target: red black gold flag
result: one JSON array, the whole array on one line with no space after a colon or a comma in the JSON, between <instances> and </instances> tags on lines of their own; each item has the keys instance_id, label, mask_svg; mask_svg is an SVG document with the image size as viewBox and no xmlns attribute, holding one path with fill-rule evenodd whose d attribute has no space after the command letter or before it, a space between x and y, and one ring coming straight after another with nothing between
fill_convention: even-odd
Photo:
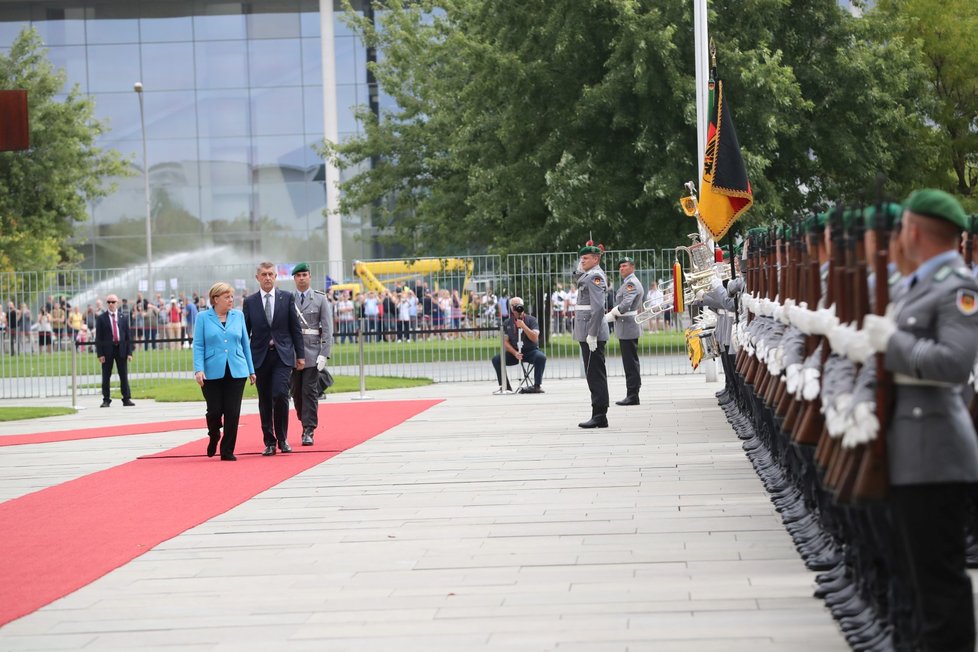
<instances>
[{"instance_id":1,"label":"red black gold flag","mask_svg":"<svg viewBox=\"0 0 978 652\"><path fill-rule=\"evenodd\" d=\"M730 108L723 93L723 81L717 80L716 85L716 94L711 108L699 204L700 219L715 240L720 240L734 223L753 203L752 192L736 133Z\"/></svg>"}]
</instances>

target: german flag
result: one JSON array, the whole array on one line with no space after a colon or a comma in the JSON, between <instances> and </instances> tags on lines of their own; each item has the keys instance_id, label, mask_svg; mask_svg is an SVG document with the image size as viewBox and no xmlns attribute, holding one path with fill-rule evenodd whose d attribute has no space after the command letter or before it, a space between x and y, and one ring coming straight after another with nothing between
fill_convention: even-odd
<instances>
[{"instance_id":1,"label":"german flag","mask_svg":"<svg viewBox=\"0 0 978 652\"><path fill-rule=\"evenodd\" d=\"M715 90L715 101L711 102L710 118L699 204L700 219L716 241L720 240L734 223L753 203L752 192L737 137L730 108L723 94L723 83L718 79Z\"/></svg>"}]
</instances>

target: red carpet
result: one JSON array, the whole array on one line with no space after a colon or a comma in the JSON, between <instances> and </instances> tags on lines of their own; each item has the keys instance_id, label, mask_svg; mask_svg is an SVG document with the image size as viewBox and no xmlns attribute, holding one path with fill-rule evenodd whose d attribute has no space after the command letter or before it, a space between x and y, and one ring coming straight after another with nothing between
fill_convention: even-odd
<instances>
[{"instance_id":1,"label":"red carpet","mask_svg":"<svg viewBox=\"0 0 978 652\"><path fill-rule=\"evenodd\" d=\"M86 428L36 433L5 435L0 437L0 447L4 446L45 443L140 434L147 434L199 428L206 432L206 424L203 416L199 418L168 421L161 421L143 424L131 424L93 428ZM201 403L201 413L205 411L204 403Z\"/></svg>"},{"instance_id":2,"label":"red carpet","mask_svg":"<svg viewBox=\"0 0 978 652\"><path fill-rule=\"evenodd\" d=\"M320 429L316 446L303 448L294 440L295 453L266 458L247 454L261 452L263 445L256 415L243 422L238 436L237 463L203 457L206 437L151 458L137 460L0 504L0 626L25 615L93 581L161 543L236 506L267 489L377 435L441 402L437 400L320 405ZM290 427L293 440L300 432Z\"/></svg>"}]
</instances>

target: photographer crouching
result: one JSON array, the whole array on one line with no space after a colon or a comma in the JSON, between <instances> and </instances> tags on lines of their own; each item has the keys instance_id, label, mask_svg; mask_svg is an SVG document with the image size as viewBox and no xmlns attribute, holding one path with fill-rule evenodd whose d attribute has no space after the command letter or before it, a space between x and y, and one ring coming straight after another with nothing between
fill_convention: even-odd
<instances>
[{"instance_id":1,"label":"photographer crouching","mask_svg":"<svg viewBox=\"0 0 978 652\"><path fill-rule=\"evenodd\" d=\"M534 386L523 388L520 393L543 393L541 385L546 363L546 356L538 346L540 330L537 319L525 311L523 300L519 297L514 297L509 300L510 316L504 321L503 326L506 337L504 344L506 352L506 366L516 365L523 361L534 365ZM500 355L496 354L491 360L496 373L498 385L502 386L502 379L500 365ZM510 389L507 376L507 390Z\"/></svg>"}]
</instances>

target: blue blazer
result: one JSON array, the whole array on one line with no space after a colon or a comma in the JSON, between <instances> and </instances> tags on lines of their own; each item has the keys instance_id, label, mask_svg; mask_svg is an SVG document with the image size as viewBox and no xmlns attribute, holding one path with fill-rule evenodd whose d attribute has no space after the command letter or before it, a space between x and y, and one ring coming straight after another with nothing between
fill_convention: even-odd
<instances>
[{"instance_id":1,"label":"blue blazer","mask_svg":"<svg viewBox=\"0 0 978 652\"><path fill-rule=\"evenodd\" d=\"M229 310L225 324L222 324L212 308L199 314L195 322L193 345L194 372L203 371L206 380L214 380L224 378L226 367L230 368L231 376L235 378L245 378L255 373L250 344L243 314L240 310Z\"/></svg>"}]
</instances>

